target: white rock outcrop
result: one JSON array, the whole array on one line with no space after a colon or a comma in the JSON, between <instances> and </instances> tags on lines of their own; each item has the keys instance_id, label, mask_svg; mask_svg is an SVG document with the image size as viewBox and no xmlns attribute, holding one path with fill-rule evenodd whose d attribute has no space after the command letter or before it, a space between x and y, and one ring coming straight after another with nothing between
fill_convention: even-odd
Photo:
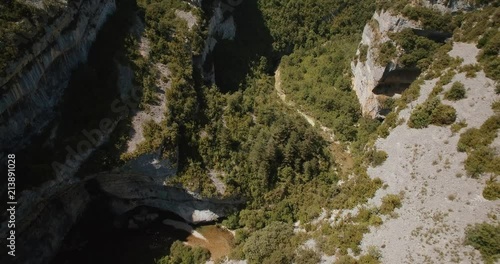
<instances>
[{"instance_id":1,"label":"white rock outcrop","mask_svg":"<svg viewBox=\"0 0 500 264\"><path fill-rule=\"evenodd\" d=\"M394 15L387 11L381 11L374 14L371 22L366 25L363 31L361 45L367 47L366 57L366 61L358 60L353 61L351 65L353 76L353 88L357 95L359 101L362 107L362 111L364 115L368 115L372 117L377 117L380 109L380 105L377 99L377 95L373 93L373 89L378 85L385 73L395 70L397 67L395 63L390 63L387 65L379 65L377 62L378 46L383 43L389 41L388 33L399 32L406 28L413 28L418 27L417 22L409 20L399 15ZM358 49L357 55L361 56L361 49Z\"/></svg>"}]
</instances>

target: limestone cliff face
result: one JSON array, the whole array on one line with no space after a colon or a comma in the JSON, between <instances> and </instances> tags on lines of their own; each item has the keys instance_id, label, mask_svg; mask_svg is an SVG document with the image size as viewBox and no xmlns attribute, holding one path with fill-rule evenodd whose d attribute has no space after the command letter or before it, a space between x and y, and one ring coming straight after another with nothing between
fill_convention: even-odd
<instances>
[{"instance_id":1,"label":"limestone cliff face","mask_svg":"<svg viewBox=\"0 0 500 264\"><path fill-rule=\"evenodd\" d=\"M400 94L419 74L418 69L401 67L398 63L397 55L386 64L382 65L377 60L380 46L384 43L390 41L389 34L399 32L406 28L411 28L417 30L421 29L419 23L408 19L399 14L389 11L378 11L373 15L372 19L365 27L362 34L362 39L357 52L358 58L351 63L353 77L352 84L361 105L363 114L373 118L382 117L381 106L379 102L379 98ZM459 0L452 1L438 0L430 0L423 3L427 7L434 8L443 12L452 12L460 10L466 10L471 8L467 1ZM432 32L420 31L424 36L426 33L437 35ZM446 38L446 35L438 37Z\"/></svg>"},{"instance_id":2,"label":"limestone cliff face","mask_svg":"<svg viewBox=\"0 0 500 264\"><path fill-rule=\"evenodd\" d=\"M398 68L396 62L391 62L387 65L380 65L377 61L378 47L382 43L389 41L388 33L393 32L398 32L405 28L412 27L417 27L416 22L411 21L401 16L391 14L388 10L373 14L372 22L367 24L363 30L362 39L360 46L365 46L366 52L366 58L357 60L352 62L351 66L353 74L353 87L361 104L363 114L373 117L377 117L379 113L380 107L377 96L373 91L377 86L384 75ZM360 48L357 53L360 56L362 56Z\"/></svg>"},{"instance_id":3,"label":"limestone cliff face","mask_svg":"<svg viewBox=\"0 0 500 264\"><path fill-rule=\"evenodd\" d=\"M213 14L209 22L208 29L207 39L205 41L205 45L201 55L201 62L199 66L201 68L206 62L209 55L214 49L219 39L223 39L230 40L234 39L236 35L236 26L233 15L229 13L231 9L224 11L228 7L224 7L224 5L228 5L220 1L215 1L213 10ZM204 67L210 70L203 70L203 76L206 81L210 81L211 83L215 83L215 73L213 64L208 67Z\"/></svg>"},{"instance_id":4,"label":"limestone cliff face","mask_svg":"<svg viewBox=\"0 0 500 264\"><path fill-rule=\"evenodd\" d=\"M214 221L234 211L241 202L233 199L202 199L179 188L164 186L162 176L149 176L134 174L100 174L90 176L81 181L65 182L54 185L45 185L33 192L25 191L19 200L16 215L16 238L18 242L16 246L16 253L18 257L13 260L10 256L3 254L0 258L0 263L28 263L32 264L49 263L60 247L65 237L92 201L97 201L101 205L108 207L110 212L118 218L138 206L146 206L173 212L183 218L186 222L197 223ZM8 234L7 222L3 222L0 227L1 234Z\"/></svg>"},{"instance_id":5,"label":"limestone cliff face","mask_svg":"<svg viewBox=\"0 0 500 264\"><path fill-rule=\"evenodd\" d=\"M1 152L7 150L13 150L29 140L30 135L38 132L49 122L54 114L53 109L61 97L69 79L72 71L78 64L86 60L89 49L96 37L97 33L106 20L107 16L116 10L115 0L79 0L66 3L60 15L56 16L50 24L46 26L42 36L36 39L30 47L16 60L9 64L0 81L0 132L2 136L0 140Z\"/></svg>"}]
</instances>

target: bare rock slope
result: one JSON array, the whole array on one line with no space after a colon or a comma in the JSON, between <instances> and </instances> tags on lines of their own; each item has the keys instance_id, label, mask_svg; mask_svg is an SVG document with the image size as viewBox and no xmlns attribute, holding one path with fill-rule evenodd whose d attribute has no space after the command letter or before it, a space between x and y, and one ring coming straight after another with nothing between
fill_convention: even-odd
<instances>
[{"instance_id":1,"label":"bare rock slope","mask_svg":"<svg viewBox=\"0 0 500 264\"><path fill-rule=\"evenodd\" d=\"M407 127L406 122L393 129L388 137L377 141L375 147L388 153L388 159L381 166L367 169L371 178L380 177L388 186L379 190L370 203L380 206L382 197L388 194L403 194L402 207L395 211L397 217L386 217L383 225L377 228L372 227L371 233L365 235L361 245L365 251L371 246L375 246L381 250L383 263L482 263L480 253L469 246L464 246L465 230L467 225L485 221L491 223L490 215L500 215L500 201L489 201L483 198L482 194L487 176L474 179L467 177L463 163L468 154L457 151L457 143L463 130L453 134L449 127L431 126L424 129L414 129ZM467 98L454 102L443 100L443 103L453 106L457 112L457 120L463 120L468 124L468 128L478 127L493 114L491 103L500 98L494 91L494 82L486 77L483 72L478 72L476 78L466 78L464 72L454 76L452 82L444 87L445 92L456 81L462 82L467 90ZM473 62L478 51L473 44L455 43L450 55L461 57L468 63ZM437 80L428 80L422 85L420 98L400 113L399 118L408 120L413 107L427 99Z\"/></svg>"}]
</instances>

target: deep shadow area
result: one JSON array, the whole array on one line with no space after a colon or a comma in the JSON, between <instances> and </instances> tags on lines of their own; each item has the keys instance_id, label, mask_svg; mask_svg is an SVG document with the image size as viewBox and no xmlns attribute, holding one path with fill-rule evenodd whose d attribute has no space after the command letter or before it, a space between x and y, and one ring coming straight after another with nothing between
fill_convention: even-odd
<instances>
[{"instance_id":1,"label":"deep shadow area","mask_svg":"<svg viewBox=\"0 0 500 264\"><path fill-rule=\"evenodd\" d=\"M412 31L413 31L415 35L425 37L436 42L444 44L445 43L447 39L451 38L453 34L449 32L445 32L429 30L415 29L413 27Z\"/></svg>"},{"instance_id":2,"label":"deep shadow area","mask_svg":"<svg viewBox=\"0 0 500 264\"><path fill-rule=\"evenodd\" d=\"M149 207L139 207L117 218L112 215L103 201L94 201L89 207L77 224L72 229L63 242L63 246L51 264L85 264L108 263L133 264L154 264L154 260L169 254L169 249L172 243L177 240L185 240L190 233L163 224L162 220L169 219L177 221L184 221L180 217L170 212L165 212ZM137 227L129 228L127 224L129 219L145 213L152 214L158 214L157 218Z\"/></svg>"},{"instance_id":3,"label":"deep shadow area","mask_svg":"<svg viewBox=\"0 0 500 264\"><path fill-rule=\"evenodd\" d=\"M391 97L396 94L400 94L409 87L412 82L420 75L420 70L417 68L401 68L389 71L386 69L378 85L373 89L373 93L377 95L385 95Z\"/></svg>"},{"instance_id":4,"label":"deep shadow area","mask_svg":"<svg viewBox=\"0 0 500 264\"><path fill-rule=\"evenodd\" d=\"M231 12L234 17L236 26L236 36L234 40L220 40L217 44L213 52L212 56L208 58L206 65L212 65L214 62L215 74L215 81L220 90L224 92L237 90L249 72L253 63L258 63L261 56L271 57L272 49L272 38L268 29L265 25L263 17L257 6L257 1L244 1Z\"/></svg>"},{"instance_id":5,"label":"deep shadow area","mask_svg":"<svg viewBox=\"0 0 500 264\"><path fill-rule=\"evenodd\" d=\"M66 146L76 150L78 141L85 138L82 133L82 129L90 130L99 128L99 122L104 118L116 119L116 114L111 112L111 102L118 97L116 61L123 55L124 42L134 18L134 13L137 8L134 0L117 0L117 11L110 16L97 35L96 39L89 52L87 62L80 65L73 72L62 99L54 111L59 115L47 127L43 133L33 137L28 147L16 154L17 172L16 186L18 191L38 186L47 181L55 178L55 173L52 167L52 162L64 163L68 152ZM2 183L6 182L7 177L3 177Z\"/></svg>"}]
</instances>

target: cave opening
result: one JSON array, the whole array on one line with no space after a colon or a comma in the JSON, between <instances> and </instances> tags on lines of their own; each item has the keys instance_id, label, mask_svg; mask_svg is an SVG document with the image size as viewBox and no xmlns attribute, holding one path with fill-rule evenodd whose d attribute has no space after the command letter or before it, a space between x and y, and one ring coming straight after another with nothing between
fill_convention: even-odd
<instances>
[{"instance_id":1,"label":"cave opening","mask_svg":"<svg viewBox=\"0 0 500 264\"><path fill-rule=\"evenodd\" d=\"M419 69L415 67L416 68L398 68L390 71L386 70L378 84L372 91L375 95L384 95L390 97L392 97L397 94L402 94L421 73Z\"/></svg>"}]
</instances>

